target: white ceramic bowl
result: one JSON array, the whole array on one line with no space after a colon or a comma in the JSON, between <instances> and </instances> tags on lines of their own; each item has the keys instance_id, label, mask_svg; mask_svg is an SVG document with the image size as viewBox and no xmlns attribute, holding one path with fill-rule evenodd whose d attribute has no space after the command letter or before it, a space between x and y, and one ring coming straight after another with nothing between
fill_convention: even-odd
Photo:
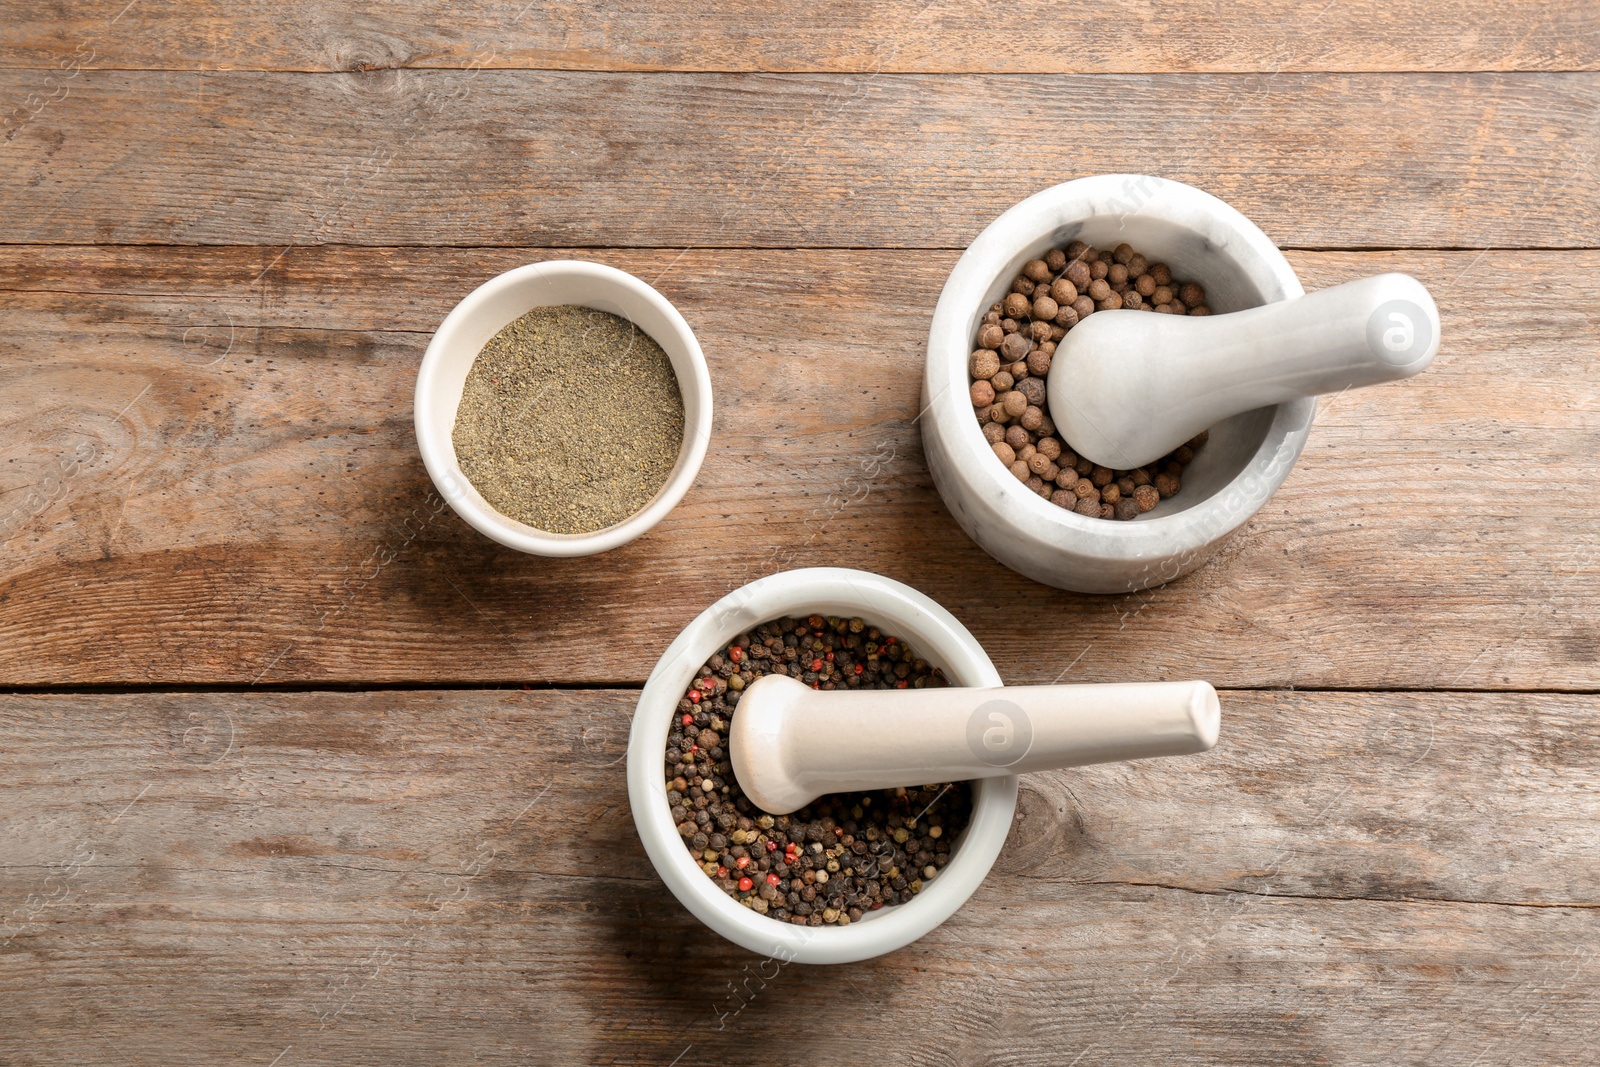
<instances>
[{"instance_id":1,"label":"white ceramic bowl","mask_svg":"<svg viewBox=\"0 0 1600 1067\"><path fill-rule=\"evenodd\" d=\"M442 496L466 522L492 539L517 550L543 556L581 556L609 550L633 540L652 528L679 502L696 477L710 438L712 407L710 379L702 349L681 314L651 286L626 272L601 264L568 260L528 264L494 277L465 297L445 318L429 344L419 370L414 400L416 437L427 471ZM465 380L481 348L503 328L533 308L568 304L595 308L632 321L659 344L671 360L685 408L684 434L676 464L662 488L643 509L621 522L593 533L568 535L539 530L505 516L489 505L460 471L451 437Z\"/></svg>"},{"instance_id":2,"label":"white ceramic bowl","mask_svg":"<svg viewBox=\"0 0 1600 1067\"><path fill-rule=\"evenodd\" d=\"M873 912L850 926L799 927L757 914L725 895L694 861L675 827L666 798L663 759L671 724L679 700L708 658L738 635L773 619L814 614L859 617L907 641L955 685L982 687L1001 685L1000 677L979 643L949 612L908 586L870 573L835 567L779 572L731 592L691 622L665 652L646 682L633 719L628 751L629 798L636 826L646 850L665 884L694 915L717 933L746 948L785 961L841 964L881 955L914 941L951 916L976 889L993 864L1009 832L1017 800L1018 778L1014 775L975 781L973 819L956 843L949 865L910 901Z\"/></svg>"},{"instance_id":3,"label":"white ceramic bowl","mask_svg":"<svg viewBox=\"0 0 1600 1067\"><path fill-rule=\"evenodd\" d=\"M1303 448L1316 411L1310 398L1244 413L1218 424L1183 476L1183 489L1148 514L1127 522L1087 518L1043 500L1017 481L994 456L977 423L969 399L968 363L979 319L1007 290L1024 263L1077 238L1102 249L1126 242L1153 261L1169 263L1176 278L1203 284L1211 310L1219 314L1302 296L1304 290L1288 262L1262 231L1223 201L1190 186L1149 176L1104 175L1071 181L1040 192L1008 210L983 231L959 260L940 295L931 326L924 376L922 434L931 474L948 508L969 536L1004 565L1043 583L1083 593L1127 593L1170 581L1204 562L1226 537L1245 523L1283 482Z\"/></svg>"}]
</instances>

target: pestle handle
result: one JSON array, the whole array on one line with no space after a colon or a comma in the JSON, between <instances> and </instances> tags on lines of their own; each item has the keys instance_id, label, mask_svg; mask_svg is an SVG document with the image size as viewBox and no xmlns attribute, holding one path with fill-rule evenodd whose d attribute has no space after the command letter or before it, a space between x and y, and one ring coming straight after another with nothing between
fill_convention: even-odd
<instances>
[{"instance_id":1,"label":"pestle handle","mask_svg":"<svg viewBox=\"0 0 1600 1067\"><path fill-rule=\"evenodd\" d=\"M1123 760L1198 753L1215 746L1220 724L1220 707L1214 687L1203 681L1155 683L870 691L817 691L785 675L758 678L742 695L730 731L731 761L741 788L759 808L773 814L788 814L823 794L963 780Z\"/></svg>"},{"instance_id":2,"label":"pestle handle","mask_svg":"<svg viewBox=\"0 0 1600 1067\"><path fill-rule=\"evenodd\" d=\"M1136 311L1098 311L1070 330L1060 344L1046 382L1050 409L1069 446L1093 462L1116 469L1130 469L1152 462L1214 424L1239 413L1287 401L1411 377L1428 367L1438 349L1440 330L1438 308L1423 284L1408 275L1389 272L1224 316L1187 317Z\"/></svg>"}]
</instances>

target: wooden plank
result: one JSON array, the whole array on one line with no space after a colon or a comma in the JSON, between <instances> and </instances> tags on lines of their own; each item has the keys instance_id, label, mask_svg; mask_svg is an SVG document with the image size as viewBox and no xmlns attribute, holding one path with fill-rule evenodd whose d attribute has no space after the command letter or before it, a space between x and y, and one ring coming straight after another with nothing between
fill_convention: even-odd
<instances>
[{"instance_id":1,"label":"wooden plank","mask_svg":"<svg viewBox=\"0 0 1600 1067\"><path fill-rule=\"evenodd\" d=\"M1597 943L1594 799L1600 792L1591 696L1495 694L1225 693L1224 744L1206 756L1032 775L1003 857L969 905L910 949L849 968L774 968L709 934L664 892L631 830L621 762L632 692L480 692L6 696L0 699L0 745L11 769L0 791L8 844L0 863L2 1056L10 1064L245 1062L668 1062L679 1056L744 1063L765 1034L785 1035L765 1060L843 1063L870 1041L876 1059L897 1063L1318 1062L1581 1062L1596 1038Z\"/></svg>"},{"instance_id":2,"label":"wooden plank","mask_svg":"<svg viewBox=\"0 0 1600 1067\"><path fill-rule=\"evenodd\" d=\"M1202 571L1151 594L1091 599L1048 589L1009 573L961 536L930 485L916 430L919 361L931 308L955 253L316 249L278 255L265 249L7 249L0 253L6 297L0 316L0 516L0 679L5 685L485 682L639 682L680 627L725 592L772 570L811 565L859 566L910 582L956 612L1012 681L1202 676L1232 686L1592 689L1600 685L1600 534L1594 485L1600 252L1293 253L1292 260L1311 288L1383 270L1408 270L1432 286L1444 311L1445 345L1437 364L1416 381L1341 396L1323 410L1301 464L1269 506ZM700 479L679 509L646 538L599 559L556 561L521 556L480 538L432 498L410 431L410 392L428 329L480 279L552 253L601 259L655 280L694 325L710 358L718 401L715 437ZM894 456L875 476L863 462Z\"/></svg>"},{"instance_id":3,"label":"wooden plank","mask_svg":"<svg viewBox=\"0 0 1600 1067\"><path fill-rule=\"evenodd\" d=\"M389 71L349 74L86 72L44 97L0 155L0 204L7 242L59 243L962 247L1002 209L1043 187L1083 174L1140 170L1199 185L1240 208L1282 245L1297 247L1588 247L1600 222L1600 74L963 76L650 74L481 71ZM37 71L0 71L0 99L27 99L38 87ZM1131 120L1159 106L1161 121Z\"/></svg>"},{"instance_id":4,"label":"wooden plank","mask_svg":"<svg viewBox=\"0 0 1600 1067\"><path fill-rule=\"evenodd\" d=\"M0 48L0 67L52 67L75 60L95 67L201 70L351 70L400 67L450 67L656 70L1027 73L1184 71L1199 72L1574 70L1600 67L1600 17L1582 3L1477 5L1457 2L1346 0L1330 11L1274 0L1218 5L1191 0L1162 5L1158 15L1138 0L1109 0L1090 9L1037 0L1017 0L1002 7L969 0L938 0L908 8L832 0L792 8L738 0L655 2L642 9L571 3L505 5L418 0L385 6L382 15L296 0L267 9L162 0L142 0L131 12L118 3L71 10L43 10L18 0L6 0L0 15L9 32Z\"/></svg>"}]
</instances>

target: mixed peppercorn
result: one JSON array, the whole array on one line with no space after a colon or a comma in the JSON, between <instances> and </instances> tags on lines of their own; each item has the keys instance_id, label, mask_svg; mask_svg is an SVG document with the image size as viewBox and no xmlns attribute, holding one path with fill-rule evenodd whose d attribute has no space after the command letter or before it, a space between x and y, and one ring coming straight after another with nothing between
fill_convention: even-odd
<instances>
[{"instance_id":1,"label":"mixed peppercorn","mask_svg":"<svg viewBox=\"0 0 1600 1067\"><path fill-rule=\"evenodd\" d=\"M1211 314L1200 285L1175 281L1166 264L1149 262L1124 242L1108 253L1074 240L1064 249L1051 249L1044 258L1028 261L1012 283L1011 292L982 316L969 366L971 401L987 442L1012 475L1047 501L1089 517L1130 520L1180 491L1183 471L1207 436L1205 432L1155 462L1132 470L1113 470L1077 456L1059 436L1047 409L1046 380L1058 342L1080 321L1096 310L1128 309L1193 316Z\"/></svg>"},{"instance_id":2,"label":"mixed peppercorn","mask_svg":"<svg viewBox=\"0 0 1600 1067\"><path fill-rule=\"evenodd\" d=\"M681 838L699 865L726 894L759 914L801 926L847 925L871 911L910 900L949 863L953 842L971 818L972 790L967 782L825 796L788 815L774 816L756 808L740 789L725 742L743 690L757 678L770 673L786 674L821 690L943 687L942 673L901 641L858 619L816 616L777 620L738 637L705 663L678 705L665 753L666 797Z\"/></svg>"}]
</instances>

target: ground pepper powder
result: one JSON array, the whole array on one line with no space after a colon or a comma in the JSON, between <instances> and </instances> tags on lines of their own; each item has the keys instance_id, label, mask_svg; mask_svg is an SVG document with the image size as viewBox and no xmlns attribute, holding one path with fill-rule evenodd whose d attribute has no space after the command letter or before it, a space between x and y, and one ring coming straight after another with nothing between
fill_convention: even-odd
<instances>
[{"instance_id":1,"label":"ground pepper powder","mask_svg":"<svg viewBox=\"0 0 1600 1067\"><path fill-rule=\"evenodd\" d=\"M590 533L619 523L642 509L664 485L676 463L684 434L684 404L670 359L655 340L627 319L592 308L567 305L534 309L503 329L482 348L466 379L453 432L453 444L462 472L490 505L508 517L544 531L561 534Z\"/></svg>"}]
</instances>

